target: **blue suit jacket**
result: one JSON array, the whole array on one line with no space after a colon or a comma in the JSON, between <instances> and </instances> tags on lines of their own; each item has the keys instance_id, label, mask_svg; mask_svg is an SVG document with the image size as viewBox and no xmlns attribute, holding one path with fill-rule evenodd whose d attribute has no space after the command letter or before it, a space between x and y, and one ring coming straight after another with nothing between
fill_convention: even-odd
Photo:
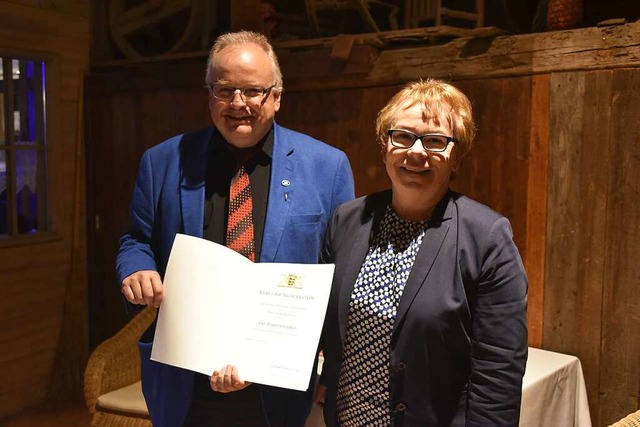
<instances>
[{"instance_id":1,"label":"blue suit jacket","mask_svg":"<svg viewBox=\"0 0 640 427\"><path fill-rule=\"evenodd\" d=\"M269 191L260 262L280 262L317 263L327 223L337 205L354 198L353 177L346 154L312 138L274 124L274 142ZM205 189L206 159L213 128L176 136L146 151L141 160L132 200L130 216L130 227L121 239L121 245L116 261L117 278L119 283L127 276L139 270L156 270L163 277L176 232L202 238ZM154 427L180 427L184 421L192 396L194 373L150 360L155 322L144 335L140 342L143 390ZM261 387L261 394L267 417L272 426L303 426L311 404L312 389L304 393L268 387Z\"/></svg>"},{"instance_id":2,"label":"blue suit jacket","mask_svg":"<svg viewBox=\"0 0 640 427\"><path fill-rule=\"evenodd\" d=\"M430 221L400 300L391 336L389 376L390 408L395 427L450 426L518 426L522 381L528 352L526 315L527 278L507 219L485 206L459 194L448 192L440 202ZM369 249L370 237L376 230L391 199L391 191L386 191L345 203L336 210L328 228L321 259L335 264L335 274L321 341L324 357L321 381L328 388L324 406L325 421L328 427L337 426L336 395L351 295L355 282Z\"/></svg>"}]
</instances>

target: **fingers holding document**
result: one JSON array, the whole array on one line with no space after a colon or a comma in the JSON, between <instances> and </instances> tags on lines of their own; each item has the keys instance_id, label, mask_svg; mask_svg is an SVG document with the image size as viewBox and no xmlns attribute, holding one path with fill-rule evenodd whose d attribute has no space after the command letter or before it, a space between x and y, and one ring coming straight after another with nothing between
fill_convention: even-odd
<instances>
[{"instance_id":1,"label":"fingers holding document","mask_svg":"<svg viewBox=\"0 0 640 427\"><path fill-rule=\"evenodd\" d=\"M210 379L210 385L213 391L224 393L239 391L251 385L252 383L243 381L239 376L237 367L233 365L227 365L218 371L214 371Z\"/></svg>"}]
</instances>

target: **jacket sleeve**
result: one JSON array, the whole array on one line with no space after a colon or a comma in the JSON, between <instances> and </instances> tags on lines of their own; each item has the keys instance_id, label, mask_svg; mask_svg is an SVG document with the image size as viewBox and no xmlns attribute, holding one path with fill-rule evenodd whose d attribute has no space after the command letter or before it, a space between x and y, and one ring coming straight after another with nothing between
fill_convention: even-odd
<instances>
[{"instance_id":1,"label":"jacket sleeve","mask_svg":"<svg viewBox=\"0 0 640 427\"><path fill-rule=\"evenodd\" d=\"M472 331L471 370L468 387L467 426L518 426L519 419L522 385L528 350L526 309L527 303L527 279L521 259L513 239L509 221L502 217L494 222L489 233L480 248L480 273L475 296L475 302L472 306Z\"/></svg>"},{"instance_id":2,"label":"jacket sleeve","mask_svg":"<svg viewBox=\"0 0 640 427\"><path fill-rule=\"evenodd\" d=\"M152 244L152 238L155 216L155 204L153 189L153 180L151 159L148 150L141 159L133 193L129 216L129 227L120 240L120 247L116 259L116 277L120 286L125 278L136 271L145 270L157 270Z\"/></svg>"},{"instance_id":3,"label":"jacket sleeve","mask_svg":"<svg viewBox=\"0 0 640 427\"><path fill-rule=\"evenodd\" d=\"M336 169L336 176L333 185L332 191L331 212L333 213L338 206L343 203L354 199L354 181L352 172L348 158L344 152L340 152L340 156L338 165Z\"/></svg>"}]
</instances>

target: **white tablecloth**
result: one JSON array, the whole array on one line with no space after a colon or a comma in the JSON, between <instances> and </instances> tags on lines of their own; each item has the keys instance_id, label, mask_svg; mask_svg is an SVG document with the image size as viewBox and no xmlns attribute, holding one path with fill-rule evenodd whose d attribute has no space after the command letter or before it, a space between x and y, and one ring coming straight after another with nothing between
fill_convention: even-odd
<instances>
[{"instance_id":1,"label":"white tablecloth","mask_svg":"<svg viewBox=\"0 0 640 427\"><path fill-rule=\"evenodd\" d=\"M550 426L585 427L591 427L591 422L584 379L581 364L578 358L569 355L547 351L530 347L527 366L523 380L523 393L520 425L524 427Z\"/></svg>"},{"instance_id":2,"label":"white tablecloth","mask_svg":"<svg viewBox=\"0 0 640 427\"><path fill-rule=\"evenodd\" d=\"M527 366L523 380L523 390L520 426L525 427L555 426L572 427L591 427L591 423L584 380L580 361L577 357L529 347ZM321 408L314 404L311 415L308 420L305 427L324 427Z\"/></svg>"}]
</instances>

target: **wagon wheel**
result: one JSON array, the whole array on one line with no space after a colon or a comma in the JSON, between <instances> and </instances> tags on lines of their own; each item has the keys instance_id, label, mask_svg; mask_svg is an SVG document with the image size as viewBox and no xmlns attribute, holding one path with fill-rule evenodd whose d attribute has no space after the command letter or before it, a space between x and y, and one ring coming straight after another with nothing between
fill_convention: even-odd
<instances>
[{"instance_id":1,"label":"wagon wheel","mask_svg":"<svg viewBox=\"0 0 640 427\"><path fill-rule=\"evenodd\" d=\"M205 2L209 0L111 0L108 5L109 25L112 37L115 43L124 55L129 58L138 58L171 53L192 47L203 31L203 18L207 12Z\"/></svg>"}]
</instances>

